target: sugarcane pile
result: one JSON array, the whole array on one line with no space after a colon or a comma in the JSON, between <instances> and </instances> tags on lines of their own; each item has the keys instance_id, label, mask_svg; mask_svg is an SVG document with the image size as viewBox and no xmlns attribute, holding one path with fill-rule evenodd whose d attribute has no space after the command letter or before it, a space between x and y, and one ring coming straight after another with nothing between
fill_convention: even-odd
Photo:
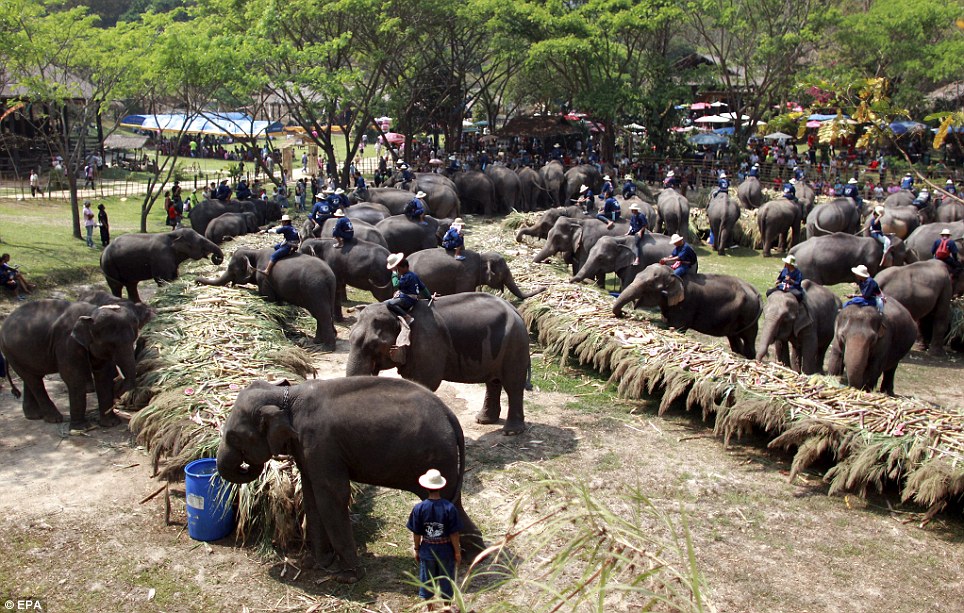
<instances>
[{"instance_id":1,"label":"sugarcane pile","mask_svg":"<svg viewBox=\"0 0 964 613\"><path fill-rule=\"evenodd\" d=\"M129 427L150 453L159 478L179 481L185 465L196 458L215 455L222 426L240 390L256 379L300 381L314 371L309 354L286 340L283 327L297 315L297 309L269 304L253 293L211 286L197 286L182 280L159 289L152 303L158 313L142 332L147 344L138 366L138 395L131 402L136 411ZM300 479L292 463L271 460L259 480L238 488L239 504L238 529L243 538L259 535L264 545L273 541L282 546L302 537L300 510Z\"/></svg>"},{"instance_id":2,"label":"sugarcane pile","mask_svg":"<svg viewBox=\"0 0 964 613\"><path fill-rule=\"evenodd\" d=\"M770 447L796 448L792 476L826 455L837 463L826 475L831 491L864 491L873 486L879 490L888 482L899 484L903 498L928 507L928 518L943 509L948 500L964 495L964 414L910 397L895 398L842 386L836 378L800 375L780 365L746 360L714 344L704 344L654 325L641 314L631 312L625 321L612 317L612 297L592 287L562 283L562 270L536 264L505 235L502 250L520 254L509 263L517 282L549 286L548 290L523 302L518 308L548 354L575 360L609 376L621 396L635 399L658 395L660 415L677 401L689 410L701 410L704 419L714 418L714 432L727 442L756 428L773 435Z\"/></svg>"},{"instance_id":3,"label":"sugarcane pile","mask_svg":"<svg viewBox=\"0 0 964 613\"><path fill-rule=\"evenodd\" d=\"M958 297L951 302L951 319L946 338L947 342L953 345L964 345L964 297Z\"/></svg>"},{"instance_id":4,"label":"sugarcane pile","mask_svg":"<svg viewBox=\"0 0 964 613\"><path fill-rule=\"evenodd\" d=\"M756 210L741 209L740 217L734 227L733 240L736 245L751 249L759 248L762 243L762 237L759 231ZM708 238L710 230L710 225L706 209L694 208L690 210L690 237Z\"/></svg>"}]
</instances>

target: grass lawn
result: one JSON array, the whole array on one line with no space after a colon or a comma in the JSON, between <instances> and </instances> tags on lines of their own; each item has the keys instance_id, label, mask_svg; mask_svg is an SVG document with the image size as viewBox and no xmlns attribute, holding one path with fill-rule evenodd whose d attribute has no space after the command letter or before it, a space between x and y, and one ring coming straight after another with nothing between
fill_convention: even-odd
<instances>
[{"instance_id":1,"label":"grass lawn","mask_svg":"<svg viewBox=\"0 0 964 613\"><path fill-rule=\"evenodd\" d=\"M62 283L82 280L99 274L99 260L101 251L99 229L94 230L95 249L88 249L83 239L78 240L72 237L70 203L53 200L35 200L17 201L10 199L0 199L0 251L11 254L11 262L19 266L27 279L41 287L50 288ZM92 201L95 205L103 203L109 216L112 239L126 233L139 232L141 198L131 198L122 202L120 198L106 198ZM165 232L163 207L156 207L151 213L148 223L148 232Z\"/></svg>"}]
</instances>

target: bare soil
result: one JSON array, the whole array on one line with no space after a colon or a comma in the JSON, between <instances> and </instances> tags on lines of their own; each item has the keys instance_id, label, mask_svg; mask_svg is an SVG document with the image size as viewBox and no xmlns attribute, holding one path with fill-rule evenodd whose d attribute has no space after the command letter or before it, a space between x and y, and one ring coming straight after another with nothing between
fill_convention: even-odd
<instances>
[{"instance_id":1,"label":"bare soil","mask_svg":"<svg viewBox=\"0 0 964 613\"><path fill-rule=\"evenodd\" d=\"M626 485L637 485L661 508L686 517L709 590L708 599L718 611L960 611L964 596L964 528L960 508L952 509L921 530L919 508L903 506L891 491L864 499L855 496L829 497L818 473L811 473L788 483L789 456L766 451L762 439L741 440L727 449L697 417L679 413L657 419L652 404L622 402L611 397L602 380L566 367L562 373L579 391L566 394L541 390L559 371L534 357L536 390L525 398L529 429L519 437L503 437L496 426L478 426L473 419L485 393L482 385L443 384L438 394L458 415L466 433L468 462L464 504L492 541L505 529L525 466L538 466L586 482L603 499ZM299 571L296 551L288 564L280 555L264 558L230 538L209 545L192 541L186 534L182 484L171 484L172 523L165 523L165 495L141 503L161 485L151 477L149 459L123 426L64 438L60 426L27 420L5 384L0 399L0 588L0 599L41 598L48 611L400 611L418 604L406 574L415 570L404 525L414 497L390 491L368 491L355 507L356 535L368 576L353 587L335 584L315 571ZM962 406L960 362L915 354L898 372L898 392L911 385L921 397ZM320 377L341 376L347 354L347 328L340 326L337 352L316 356ZM66 413L64 386L51 376L48 386L56 404ZM505 594L503 598L525 608L526 594Z\"/></svg>"}]
</instances>

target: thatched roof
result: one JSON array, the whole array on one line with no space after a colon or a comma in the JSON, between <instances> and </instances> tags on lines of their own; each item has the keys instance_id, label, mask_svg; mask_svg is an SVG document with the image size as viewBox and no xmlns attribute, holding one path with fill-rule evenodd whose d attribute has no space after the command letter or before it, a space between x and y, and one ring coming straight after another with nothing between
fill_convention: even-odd
<instances>
[{"instance_id":1,"label":"thatched roof","mask_svg":"<svg viewBox=\"0 0 964 613\"><path fill-rule=\"evenodd\" d=\"M582 127L560 116L518 116L509 120L504 127L494 133L501 137L507 137L518 136L536 138L544 138L556 136L578 135L583 132Z\"/></svg>"},{"instance_id":2,"label":"thatched roof","mask_svg":"<svg viewBox=\"0 0 964 613\"><path fill-rule=\"evenodd\" d=\"M954 103L964 98L964 81L956 81L933 90L925 96L927 101L933 103Z\"/></svg>"},{"instance_id":3,"label":"thatched roof","mask_svg":"<svg viewBox=\"0 0 964 613\"><path fill-rule=\"evenodd\" d=\"M123 149L127 150L144 148L148 140L148 136L143 136L116 134L110 134L104 141L104 149Z\"/></svg>"}]
</instances>

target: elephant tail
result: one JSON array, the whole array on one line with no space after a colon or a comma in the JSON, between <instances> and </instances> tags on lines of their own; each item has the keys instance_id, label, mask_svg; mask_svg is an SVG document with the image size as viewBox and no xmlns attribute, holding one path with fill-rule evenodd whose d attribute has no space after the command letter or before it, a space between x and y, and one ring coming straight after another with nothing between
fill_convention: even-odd
<instances>
[{"instance_id":1,"label":"elephant tail","mask_svg":"<svg viewBox=\"0 0 964 613\"><path fill-rule=\"evenodd\" d=\"M5 360L0 353L0 370L4 371L0 373L0 377L5 375L11 387L11 394L17 399L21 398L22 392L15 384L12 379L12 369L7 365Z\"/></svg>"},{"instance_id":2,"label":"elephant tail","mask_svg":"<svg viewBox=\"0 0 964 613\"><path fill-rule=\"evenodd\" d=\"M463 522L463 531L461 535L461 544L464 551L474 557L485 550L485 544L481 532L465 511L462 502L461 497L466 467L465 460L465 442L464 435L461 425L453 412L449 410L446 415L455 434L459 453L459 464L458 479L453 493L452 500L461 513Z\"/></svg>"}]
</instances>

